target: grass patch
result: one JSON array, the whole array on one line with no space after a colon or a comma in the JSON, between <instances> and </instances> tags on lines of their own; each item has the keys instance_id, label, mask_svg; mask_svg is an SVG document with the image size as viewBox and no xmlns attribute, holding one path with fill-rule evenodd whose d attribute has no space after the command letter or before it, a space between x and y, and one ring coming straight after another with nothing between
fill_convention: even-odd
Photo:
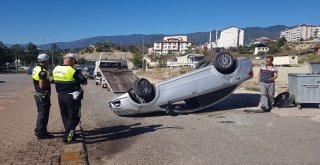
<instances>
[{"instance_id":1,"label":"grass patch","mask_svg":"<svg viewBox=\"0 0 320 165\"><path fill-rule=\"evenodd\" d=\"M260 88L259 87L251 86L248 86L244 87L246 90L251 91L260 92Z\"/></svg>"},{"instance_id":2,"label":"grass patch","mask_svg":"<svg viewBox=\"0 0 320 165\"><path fill-rule=\"evenodd\" d=\"M191 71L193 69L190 67L181 67L179 71L180 74L183 74Z\"/></svg>"},{"instance_id":3,"label":"grass patch","mask_svg":"<svg viewBox=\"0 0 320 165\"><path fill-rule=\"evenodd\" d=\"M302 64L312 62L320 62L320 56L315 55L312 53L304 55L299 58L299 64Z\"/></svg>"}]
</instances>

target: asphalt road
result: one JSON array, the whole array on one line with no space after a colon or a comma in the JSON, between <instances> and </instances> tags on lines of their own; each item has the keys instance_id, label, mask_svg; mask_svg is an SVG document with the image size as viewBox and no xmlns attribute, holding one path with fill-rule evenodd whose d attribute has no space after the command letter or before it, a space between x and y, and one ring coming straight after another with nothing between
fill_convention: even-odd
<instances>
[{"instance_id":1,"label":"asphalt road","mask_svg":"<svg viewBox=\"0 0 320 165\"><path fill-rule=\"evenodd\" d=\"M36 105L34 99L34 89L31 77L26 74L0 74L0 164L57 164L61 161L60 157L60 153L62 145L62 131L64 130L59 111L56 92L52 92L51 99L52 104L50 112L48 127L48 131L52 133L55 137L50 139L38 140L34 134L34 130L36 125L37 111Z\"/></svg>"},{"instance_id":2,"label":"asphalt road","mask_svg":"<svg viewBox=\"0 0 320 165\"><path fill-rule=\"evenodd\" d=\"M82 112L82 126L84 130L86 145L89 157L90 164L171 164L244 164L248 165L252 164L320 164L320 130L319 123L303 118L288 117L272 113L244 113L241 108L255 104L260 97L254 94L236 94L222 103L203 112L173 117L160 113L136 117L120 117L111 112L107 105L108 100L113 94L94 84L94 81L90 81L88 86L85 87L85 97L83 101Z\"/></svg>"},{"instance_id":3,"label":"asphalt road","mask_svg":"<svg viewBox=\"0 0 320 165\"><path fill-rule=\"evenodd\" d=\"M0 95L0 110L5 108L9 104L14 103L16 98L21 97L27 90L27 92L31 92L33 90L32 87L32 80L31 75L28 75L25 73L21 74L0 74L0 90L1 88Z\"/></svg>"}]
</instances>

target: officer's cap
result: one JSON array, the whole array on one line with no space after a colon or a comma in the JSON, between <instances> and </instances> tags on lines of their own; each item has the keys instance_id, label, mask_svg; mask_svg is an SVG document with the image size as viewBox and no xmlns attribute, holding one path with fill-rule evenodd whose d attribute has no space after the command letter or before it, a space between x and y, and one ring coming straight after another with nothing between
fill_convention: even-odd
<instances>
[{"instance_id":1,"label":"officer's cap","mask_svg":"<svg viewBox=\"0 0 320 165\"><path fill-rule=\"evenodd\" d=\"M49 56L48 55L43 53L44 54L39 54L37 58L38 61L41 62L47 61L49 58Z\"/></svg>"},{"instance_id":2,"label":"officer's cap","mask_svg":"<svg viewBox=\"0 0 320 165\"><path fill-rule=\"evenodd\" d=\"M71 58L75 59L75 64L77 64L76 57L77 59L77 55L72 53L69 53L65 55L64 58Z\"/></svg>"},{"instance_id":3,"label":"officer's cap","mask_svg":"<svg viewBox=\"0 0 320 165\"><path fill-rule=\"evenodd\" d=\"M71 58L76 59L77 57L77 55L72 53L69 53L65 55L64 58Z\"/></svg>"}]
</instances>

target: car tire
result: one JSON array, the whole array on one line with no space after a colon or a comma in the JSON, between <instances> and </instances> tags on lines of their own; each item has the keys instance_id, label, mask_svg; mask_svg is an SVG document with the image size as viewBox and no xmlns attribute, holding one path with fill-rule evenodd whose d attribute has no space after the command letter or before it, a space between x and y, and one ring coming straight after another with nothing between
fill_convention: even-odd
<instances>
[{"instance_id":1,"label":"car tire","mask_svg":"<svg viewBox=\"0 0 320 165\"><path fill-rule=\"evenodd\" d=\"M148 102L152 100L153 100L154 96L155 98L155 93L153 85L146 79L144 78L140 78L136 80L135 80L133 84L133 89L137 96L138 96Z\"/></svg>"},{"instance_id":2,"label":"car tire","mask_svg":"<svg viewBox=\"0 0 320 165\"><path fill-rule=\"evenodd\" d=\"M236 67L236 63L232 55L228 53L224 52L221 52L214 56L212 62L214 66L217 70L218 71L223 74L230 74L235 71Z\"/></svg>"},{"instance_id":3,"label":"car tire","mask_svg":"<svg viewBox=\"0 0 320 165\"><path fill-rule=\"evenodd\" d=\"M187 105L191 108L196 108L200 107L200 105L199 101L195 98L189 98L191 99L186 99L184 100Z\"/></svg>"}]
</instances>

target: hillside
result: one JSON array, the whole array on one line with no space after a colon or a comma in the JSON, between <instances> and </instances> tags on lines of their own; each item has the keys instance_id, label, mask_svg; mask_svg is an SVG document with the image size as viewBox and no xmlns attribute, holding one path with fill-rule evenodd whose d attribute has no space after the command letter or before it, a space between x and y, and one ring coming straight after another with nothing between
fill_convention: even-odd
<instances>
[{"instance_id":1,"label":"hillside","mask_svg":"<svg viewBox=\"0 0 320 165\"><path fill-rule=\"evenodd\" d=\"M104 36L100 36L83 39L67 42L58 42L56 43L60 49L72 49L84 47L94 44L98 42L102 42L107 40L113 42L111 43L126 45L142 45L143 37L146 45L151 44L156 41L162 40L162 38L167 34L152 34L148 35L138 34L133 34L131 35L126 35ZM264 37L268 37L274 39L279 37L281 31L287 27L283 25L275 25L277 26L263 27L252 27L242 28L245 32L244 43L247 44L252 40L256 38L264 36ZM207 32L200 32L181 34L171 34L174 35L188 35L188 40L195 44L199 44L203 43L208 42L209 38L209 31ZM49 49L53 43L48 43L50 44L38 45L41 49L45 49L45 50ZM212 31L212 40L215 41L215 31Z\"/></svg>"}]
</instances>

